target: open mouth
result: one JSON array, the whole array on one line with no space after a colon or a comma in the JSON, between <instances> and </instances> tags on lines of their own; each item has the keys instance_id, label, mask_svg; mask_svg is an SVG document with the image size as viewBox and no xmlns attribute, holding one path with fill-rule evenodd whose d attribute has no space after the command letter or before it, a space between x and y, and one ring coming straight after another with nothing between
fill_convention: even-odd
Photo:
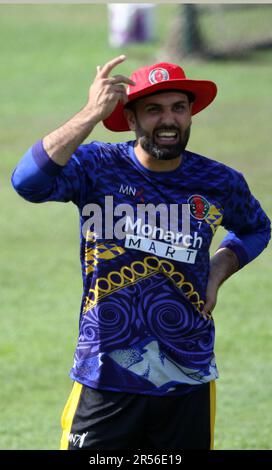
<instances>
[{"instance_id":1,"label":"open mouth","mask_svg":"<svg viewBox=\"0 0 272 470\"><path fill-rule=\"evenodd\" d=\"M155 137L156 143L163 145L164 144L176 144L178 140L178 132L174 131L156 131L155 133Z\"/></svg>"}]
</instances>

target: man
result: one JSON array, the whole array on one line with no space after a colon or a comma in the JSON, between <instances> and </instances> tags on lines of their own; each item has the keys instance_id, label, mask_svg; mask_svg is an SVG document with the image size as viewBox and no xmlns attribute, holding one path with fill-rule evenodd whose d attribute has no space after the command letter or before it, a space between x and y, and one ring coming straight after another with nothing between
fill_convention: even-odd
<instances>
[{"instance_id":1,"label":"man","mask_svg":"<svg viewBox=\"0 0 272 470\"><path fill-rule=\"evenodd\" d=\"M12 182L19 194L31 202L56 201L73 201L80 209L83 288L78 343L71 375L74 385L62 417L63 434L61 449L183 448L208 449L213 448L215 409L215 381L218 375L214 354L214 323L211 313L215 305L219 286L230 276L262 252L271 237L269 220L251 193L243 176L235 170L215 161L185 150L189 138L192 116L208 106L216 96L216 85L210 81L188 79L181 68L175 64L161 63L139 69L129 78L122 75L109 76L113 69L126 59L121 55L98 69L86 106L69 121L34 145L21 160L14 172ZM133 130L136 136L136 141L114 144L97 142L81 145L101 120L108 129L115 131ZM220 224L229 231L213 258L209 260L209 249L214 233ZM154 207L156 213L148 219L146 210Z\"/></svg>"}]
</instances>

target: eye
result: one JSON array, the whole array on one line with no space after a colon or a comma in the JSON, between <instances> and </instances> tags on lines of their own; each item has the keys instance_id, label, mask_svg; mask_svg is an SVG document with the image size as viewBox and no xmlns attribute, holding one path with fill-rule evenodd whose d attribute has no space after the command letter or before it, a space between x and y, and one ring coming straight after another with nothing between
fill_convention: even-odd
<instances>
[{"instance_id":1,"label":"eye","mask_svg":"<svg viewBox=\"0 0 272 470\"><path fill-rule=\"evenodd\" d=\"M149 108L148 107L147 112L151 114L155 114L159 112L159 108L157 106L153 106Z\"/></svg>"},{"instance_id":2,"label":"eye","mask_svg":"<svg viewBox=\"0 0 272 470\"><path fill-rule=\"evenodd\" d=\"M186 104L184 103L176 103L173 108L174 110L174 111L178 112L182 112L182 111L186 110Z\"/></svg>"},{"instance_id":3,"label":"eye","mask_svg":"<svg viewBox=\"0 0 272 470\"><path fill-rule=\"evenodd\" d=\"M159 112L160 111L160 107L158 106L150 106L146 108L146 110L148 113L155 114Z\"/></svg>"}]
</instances>

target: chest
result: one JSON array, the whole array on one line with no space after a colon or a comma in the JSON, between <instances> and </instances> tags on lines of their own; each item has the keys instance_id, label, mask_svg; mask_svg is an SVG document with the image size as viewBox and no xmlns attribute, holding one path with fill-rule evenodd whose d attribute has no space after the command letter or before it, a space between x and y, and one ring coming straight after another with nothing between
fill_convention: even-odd
<instances>
[{"instance_id":1,"label":"chest","mask_svg":"<svg viewBox=\"0 0 272 470\"><path fill-rule=\"evenodd\" d=\"M82 213L82 224L88 225L89 229L93 226L94 232L99 233L101 239L110 238L122 240L126 238L128 234L161 241L172 244L185 244L189 247L200 250L209 248L212 239L223 218L223 205L221 200L220 191L210 188L203 180L173 179L167 178L154 180L139 173L118 168L118 171L113 171L104 177L99 179L94 192L89 195Z\"/></svg>"}]
</instances>

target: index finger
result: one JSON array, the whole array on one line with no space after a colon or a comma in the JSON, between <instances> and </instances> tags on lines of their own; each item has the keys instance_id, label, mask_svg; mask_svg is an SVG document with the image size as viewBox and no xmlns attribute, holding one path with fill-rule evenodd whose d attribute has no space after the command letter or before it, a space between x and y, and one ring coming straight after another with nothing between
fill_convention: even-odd
<instances>
[{"instance_id":1,"label":"index finger","mask_svg":"<svg viewBox=\"0 0 272 470\"><path fill-rule=\"evenodd\" d=\"M107 78L110 72L119 64L123 62L126 58L126 56L125 55L121 55L119 56L105 64L99 71L99 73L100 77L105 78Z\"/></svg>"}]
</instances>

